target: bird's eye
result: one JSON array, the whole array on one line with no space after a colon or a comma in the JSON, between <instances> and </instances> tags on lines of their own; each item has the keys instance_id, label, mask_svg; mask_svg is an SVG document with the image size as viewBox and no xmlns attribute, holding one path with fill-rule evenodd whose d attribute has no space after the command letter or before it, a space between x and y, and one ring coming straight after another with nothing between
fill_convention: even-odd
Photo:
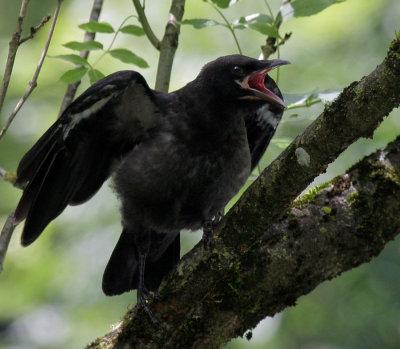
<instances>
[{"instance_id":1,"label":"bird's eye","mask_svg":"<svg viewBox=\"0 0 400 349\"><path fill-rule=\"evenodd\" d=\"M234 74L239 75L243 74L243 68L242 68L239 66L234 66L233 68L233 72Z\"/></svg>"}]
</instances>

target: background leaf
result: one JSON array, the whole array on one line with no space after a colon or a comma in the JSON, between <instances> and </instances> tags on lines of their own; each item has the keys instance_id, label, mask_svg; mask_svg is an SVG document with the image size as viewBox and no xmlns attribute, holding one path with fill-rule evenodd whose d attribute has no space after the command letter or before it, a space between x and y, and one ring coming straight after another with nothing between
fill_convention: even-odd
<instances>
[{"instance_id":1,"label":"background leaf","mask_svg":"<svg viewBox=\"0 0 400 349\"><path fill-rule=\"evenodd\" d=\"M263 34L263 35L267 35L272 37L279 38L280 36L278 30L274 25L274 21L270 16L263 14L255 13L257 14L252 14L245 17L241 17L239 20L234 23L234 29L243 29L247 27L253 30L255 30Z\"/></svg>"},{"instance_id":2,"label":"background leaf","mask_svg":"<svg viewBox=\"0 0 400 349\"><path fill-rule=\"evenodd\" d=\"M103 45L99 42L91 40L92 41L82 42L72 41L68 42L65 44L63 44L63 46L73 50L79 51L90 50L96 50L103 49Z\"/></svg>"},{"instance_id":3,"label":"background leaf","mask_svg":"<svg viewBox=\"0 0 400 349\"><path fill-rule=\"evenodd\" d=\"M225 26L225 24L223 24L214 20L208 19L188 19L183 21L182 20L181 24L186 25L191 25L196 29L201 29L206 27L222 25L223 26Z\"/></svg>"},{"instance_id":4,"label":"background leaf","mask_svg":"<svg viewBox=\"0 0 400 349\"><path fill-rule=\"evenodd\" d=\"M320 100L324 103L331 102L340 94L341 90L337 90L329 89L331 90L309 92L302 94L285 94L284 99L289 109L293 109L297 106L302 105L306 106L313 103L318 100Z\"/></svg>"},{"instance_id":5,"label":"background leaf","mask_svg":"<svg viewBox=\"0 0 400 349\"><path fill-rule=\"evenodd\" d=\"M83 58L78 55L74 54L70 54L68 55L60 55L53 57L56 58L61 59L77 65L79 65L88 66L89 64L87 60Z\"/></svg>"},{"instance_id":6,"label":"background leaf","mask_svg":"<svg viewBox=\"0 0 400 349\"><path fill-rule=\"evenodd\" d=\"M104 22L91 21L80 25L78 26L79 28L89 32L109 33L114 33L115 31L111 24Z\"/></svg>"},{"instance_id":7,"label":"background leaf","mask_svg":"<svg viewBox=\"0 0 400 349\"><path fill-rule=\"evenodd\" d=\"M265 35L270 36L275 38L279 38L280 36L278 31L275 27L268 24L256 23L249 23L248 26L251 29L259 32Z\"/></svg>"},{"instance_id":8,"label":"background leaf","mask_svg":"<svg viewBox=\"0 0 400 349\"><path fill-rule=\"evenodd\" d=\"M110 55L115 58L125 63L133 64L138 66L142 68L145 68L149 67L148 63L142 58L136 55L131 51L127 49L115 49L110 51L109 50Z\"/></svg>"},{"instance_id":9,"label":"background leaf","mask_svg":"<svg viewBox=\"0 0 400 349\"><path fill-rule=\"evenodd\" d=\"M243 24L254 23L268 24L272 25L273 23L273 18L272 18L268 15L264 14L256 13L255 14L251 14L244 17L241 17L238 22Z\"/></svg>"},{"instance_id":10,"label":"background leaf","mask_svg":"<svg viewBox=\"0 0 400 349\"><path fill-rule=\"evenodd\" d=\"M310 16L318 13L330 6L344 1L346 0L295 0L285 4L281 7L280 12L284 21L288 20L292 17L299 17Z\"/></svg>"},{"instance_id":11,"label":"background leaf","mask_svg":"<svg viewBox=\"0 0 400 349\"><path fill-rule=\"evenodd\" d=\"M234 5L239 0L211 0L214 4L221 8L228 8L230 6Z\"/></svg>"},{"instance_id":12,"label":"background leaf","mask_svg":"<svg viewBox=\"0 0 400 349\"><path fill-rule=\"evenodd\" d=\"M145 33L143 29L139 26L135 25L127 25L120 29L120 30L122 33L129 34L137 36L143 36Z\"/></svg>"},{"instance_id":13,"label":"background leaf","mask_svg":"<svg viewBox=\"0 0 400 349\"><path fill-rule=\"evenodd\" d=\"M79 67L81 68L77 68L70 70L66 71L60 78L60 80L68 84L73 83L82 79L82 78L86 73L88 69L84 67Z\"/></svg>"},{"instance_id":14,"label":"background leaf","mask_svg":"<svg viewBox=\"0 0 400 349\"><path fill-rule=\"evenodd\" d=\"M92 84L101 79L105 77L103 73L96 69L90 69L88 72L89 79L91 84Z\"/></svg>"}]
</instances>

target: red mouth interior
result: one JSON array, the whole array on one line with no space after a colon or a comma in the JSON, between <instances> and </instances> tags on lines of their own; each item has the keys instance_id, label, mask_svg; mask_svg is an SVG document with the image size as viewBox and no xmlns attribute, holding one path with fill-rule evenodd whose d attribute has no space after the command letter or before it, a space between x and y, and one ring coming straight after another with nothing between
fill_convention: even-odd
<instances>
[{"instance_id":1,"label":"red mouth interior","mask_svg":"<svg viewBox=\"0 0 400 349\"><path fill-rule=\"evenodd\" d=\"M267 75L268 71L270 71L269 69L265 69L265 70L258 72L252 74L249 78L248 83L249 87L265 93L266 89L264 85L265 76Z\"/></svg>"},{"instance_id":2,"label":"red mouth interior","mask_svg":"<svg viewBox=\"0 0 400 349\"><path fill-rule=\"evenodd\" d=\"M272 70L274 68L267 68L269 69L262 70L254 73L249 76L248 79L247 83L249 88L253 90L255 90L263 96L263 99L265 99L284 108L286 108L286 106L283 100L271 91L265 87L264 82L266 76L268 72Z\"/></svg>"}]
</instances>

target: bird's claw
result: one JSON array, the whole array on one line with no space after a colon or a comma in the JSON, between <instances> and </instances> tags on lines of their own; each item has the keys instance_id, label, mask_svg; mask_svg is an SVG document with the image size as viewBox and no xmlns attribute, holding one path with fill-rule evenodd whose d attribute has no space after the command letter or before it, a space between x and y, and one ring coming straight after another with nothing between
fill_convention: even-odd
<instances>
[{"instance_id":1,"label":"bird's claw","mask_svg":"<svg viewBox=\"0 0 400 349\"><path fill-rule=\"evenodd\" d=\"M212 247L214 243L214 224L213 220L208 220L204 222L203 227L203 235L202 239L203 243L203 247L206 249L212 248Z\"/></svg>"},{"instance_id":2,"label":"bird's claw","mask_svg":"<svg viewBox=\"0 0 400 349\"><path fill-rule=\"evenodd\" d=\"M149 301L154 299L158 299L159 295L155 293L152 293L145 288L137 292L137 303L133 309L132 308L132 313L135 317L136 316L141 307L146 312L152 322L158 329L162 329L160 323L150 309L148 305Z\"/></svg>"}]
</instances>

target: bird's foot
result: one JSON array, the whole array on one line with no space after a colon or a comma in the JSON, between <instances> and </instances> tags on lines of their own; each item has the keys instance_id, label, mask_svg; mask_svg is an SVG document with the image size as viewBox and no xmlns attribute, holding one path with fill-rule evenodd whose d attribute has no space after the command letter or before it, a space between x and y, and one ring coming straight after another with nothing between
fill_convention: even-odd
<instances>
[{"instance_id":1,"label":"bird's foot","mask_svg":"<svg viewBox=\"0 0 400 349\"><path fill-rule=\"evenodd\" d=\"M206 249L211 249L214 244L214 225L215 227L213 220L208 220L204 222L203 227L203 237L202 235L203 247Z\"/></svg>"},{"instance_id":2,"label":"bird's foot","mask_svg":"<svg viewBox=\"0 0 400 349\"><path fill-rule=\"evenodd\" d=\"M139 254L139 282L137 290L137 303L132 312L135 316L140 309L143 308L155 326L160 329L162 328L159 322L150 309L148 305L149 301L155 298L155 294L151 294L151 293L145 286L144 280L145 268L146 257L147 253Z\"/></svg>"},{"instance_id":3,"label":"bird's foot","mask_svg":"<svg viewBox=\"0 0 400 349\"><path fill-rule=\"evenodd\" d=\"M160 329L162 328L159 321L157 319L151 310L148 305L149 301L160 298L158 297L160 296L156 293L151 292L146 289L147 288L141 288L143 289L138 289L137 294L137 303L133 309L131 313L135 316L142 307L144 311L145 311L154 325Z\"/></svg>"},{"instance_id":4,"label":"bird's foot","mask_svg":"<svg viewBox=\"0 0 400 349\"><path fill-rule=\"evenodd\" d=\"M212 248L214 244L214 227L221 221L224 216L224 215L223 211L218 211L217 215L211 219L204 221L203 226L203 235L202 239L203 243L203 246L205 249Z\"/></svg>"}]
</instances>

